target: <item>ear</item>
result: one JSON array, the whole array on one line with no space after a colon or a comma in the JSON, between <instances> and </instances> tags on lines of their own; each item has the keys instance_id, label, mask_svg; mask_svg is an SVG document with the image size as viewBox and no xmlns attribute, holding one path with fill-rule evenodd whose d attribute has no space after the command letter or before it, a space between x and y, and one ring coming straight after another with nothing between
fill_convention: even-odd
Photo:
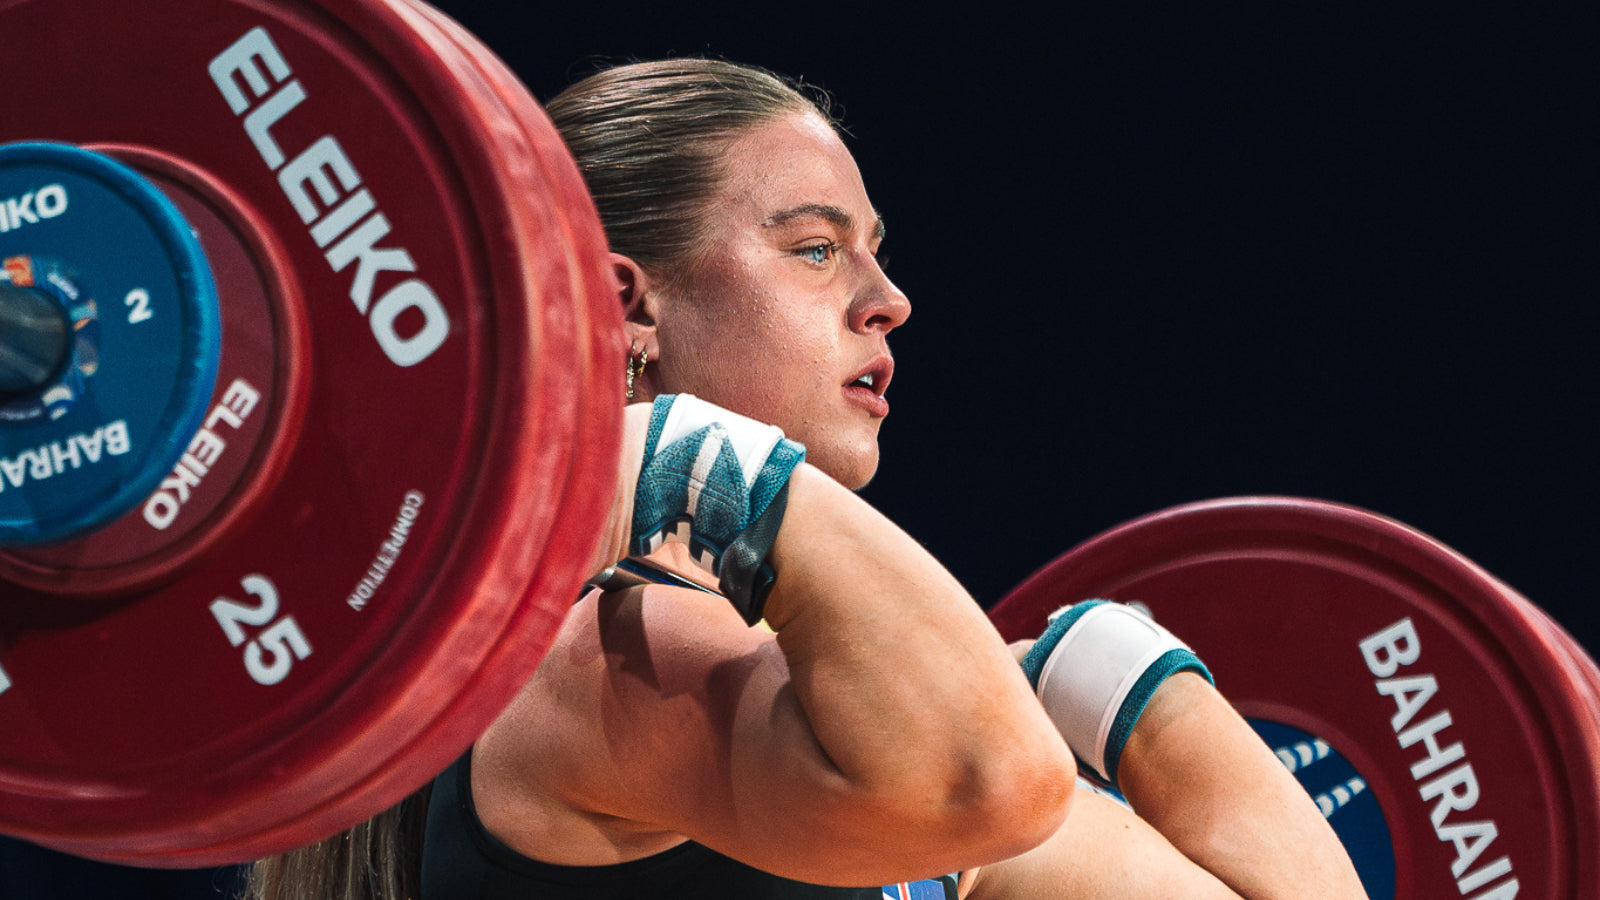
<instances>
[{"instance_id":1,"label":"ear","mask_svg":"<svg viewBox=\"0 0 1600 900\"><path fill-rule=\"evenodd\" d=\"M650 349L652 357L657 355L654 351L657 297L655 282L641 266L629 257L613 252L608 254L608 262L623 312L625 335L633 345Z\"/></svg>"}]
</instances>

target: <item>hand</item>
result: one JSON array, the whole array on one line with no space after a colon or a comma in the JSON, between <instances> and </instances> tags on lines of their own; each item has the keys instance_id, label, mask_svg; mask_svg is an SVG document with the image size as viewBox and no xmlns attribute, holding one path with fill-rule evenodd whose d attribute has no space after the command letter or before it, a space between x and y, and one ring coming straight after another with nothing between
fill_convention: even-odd
<instances>
[{"instance_id":1,"label":"hand","mask_svg":"<svg viewBox=\"0 0 1600 900\"><path fill-rule=\"evenodd\" d=\"M1011 643L1007 646L1020 666L1036 641L1032 639L1023 639Z\"/></svg>"}]
</instances>

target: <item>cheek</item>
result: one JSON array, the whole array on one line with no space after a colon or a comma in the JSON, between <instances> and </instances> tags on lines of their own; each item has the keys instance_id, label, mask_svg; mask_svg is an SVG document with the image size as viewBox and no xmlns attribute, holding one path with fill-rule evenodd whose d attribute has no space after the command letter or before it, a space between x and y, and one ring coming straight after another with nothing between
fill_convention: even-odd
<instances>
[{"instance_id":1,"label":"cheek","mask_svg":"<svg viewBox=\"0 0 1600 900\"><path fill-rule=\"evenodd\" d=\"M776 390L782 379L772 379L767 369L771 355L760 335L748 333L748 319L731 319L720 322L696 317L693 321L674 323L678 327L660 329L661 359L659 374L662 390L671 393L690 393L743 414L757 416L779 400Z\"/></svg>"},{"instance_id":2,"label":"cheek","mask_svg":"<svg viewBox=\"0 0 1600 900\"><path fill-rule=\"evenodd\" d=\"M812 395L837 365L831 363L829 346L817 333L817 323L799 314L805 310L740 285L738 289L698 297L669 320L664 316L658 332L661 343L663 391L691 393L740 413L784 425L780 417L804 413Z\"/></svg>"}]
</instances>

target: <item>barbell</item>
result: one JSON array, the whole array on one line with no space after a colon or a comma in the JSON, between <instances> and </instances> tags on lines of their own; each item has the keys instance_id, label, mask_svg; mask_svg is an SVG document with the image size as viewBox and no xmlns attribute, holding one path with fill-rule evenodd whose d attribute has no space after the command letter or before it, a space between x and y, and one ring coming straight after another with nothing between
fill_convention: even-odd
<instances>
[{"instance_id":1,"label":"barbell","mask_svg":"<svg viewBox=\"0 0 1600 900\"><path fill-rule=\"evenodd\" d=\"M542 658L585 577L614 480L625 368L619 309L606 277L604 237L575 167L543 112L507 68L460 26L416 0L168 0L158 16L131 15L117 0L0 0L0 30L33 36L30 54L0 60L9 103L0 134L0 642L0 831L82 856L147 866L187 867L244 861L321 839L390 806L449 764L496 716ZM1222 687L1307 788L1351 850L1373 896L1556 897L1593 896L1600 783L1600 679L1590 658L1533 605L1429 537L1362 510L1288 498L1245 498L1168 511L1106 533L1053 562L997 605L991 616L1008 639L1035 635L1051 608L1096 595L1141 602L1206 657Z\"/></svg>"}]
</instances>

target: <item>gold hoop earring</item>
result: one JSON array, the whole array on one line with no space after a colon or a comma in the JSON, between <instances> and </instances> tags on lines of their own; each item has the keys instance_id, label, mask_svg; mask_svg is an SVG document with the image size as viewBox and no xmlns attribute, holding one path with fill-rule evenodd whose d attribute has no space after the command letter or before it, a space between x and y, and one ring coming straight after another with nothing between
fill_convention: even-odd
<instances>
[{"instance_id":1,"label":"gold hoop earring","mask_svg":"<svg viewBox=\"0 0 1600 900\"><path fill-rule=\"evenodd\" d=\"M626 400L633 401L635 394L635 380L641 378L648 363L648 347L638 350L637 360L634 356L635 345L631 343L627 362L626 377Z\"/></svg>"}]
</instances>

